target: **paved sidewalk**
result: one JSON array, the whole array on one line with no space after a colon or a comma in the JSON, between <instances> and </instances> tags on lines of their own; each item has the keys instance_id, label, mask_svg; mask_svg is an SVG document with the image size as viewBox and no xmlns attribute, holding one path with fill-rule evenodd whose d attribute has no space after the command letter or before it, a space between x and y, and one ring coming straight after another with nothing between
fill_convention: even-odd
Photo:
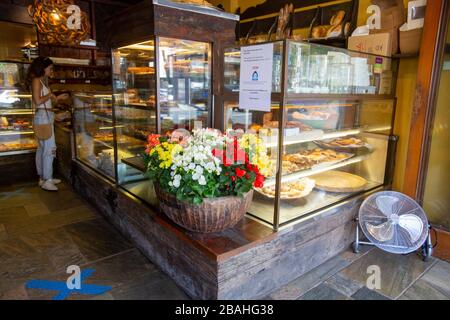
<instances>
[{"instance_id":1,"label":"paved sidewalk","mask_svg":"<svg viewBox=\"0 0 450 320\"><path fill-rule=\"evenodd\" d=\"M87 282L109 286L113 289L104 295L91 296L72 294L68 299L188 299L185 293L167 276L148 260L112 226L66 185L62 184L58 193L50 193L42 190L34 184L0 185L0 299L51 299L55 293L25 288L25 282L34 279L64 281L67 277L65 270L68 265L78 265L83 269L90 268L96 270ZM375 299L450 299L450 264L433 258L425 264L416 254L405 256L391 255L371 247L363 247L360 255L348 251L332 259L269 295L266 299L356 299L360 300ZM381 274L381 286L379 290L371 291L365 286L367 277L367 266L379 265Z\"/></svg>"}]
</instances>

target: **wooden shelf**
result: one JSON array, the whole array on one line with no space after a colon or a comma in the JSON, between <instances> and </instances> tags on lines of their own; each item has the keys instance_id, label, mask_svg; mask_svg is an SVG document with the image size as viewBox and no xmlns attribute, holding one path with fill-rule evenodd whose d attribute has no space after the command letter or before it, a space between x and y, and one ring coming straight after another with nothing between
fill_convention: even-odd
<instances>
[{"instance_id":1,"label":"wooden shelf","mask_svg":"<svg viewBox=\"0 0 450 320\"><path fill-rule=\"evenodd\" d=\"M306 39L303 41L310 43L326 45L330 45L337 44L340 46L338 47L346 47L346 45L348 38L346 37L332 37L328 38L312 38Z\"/></svg>"},{"instance_id":2,"label":"wooden shelf","mask_svg":"<svg viewBox=\"0 0 450 320\"><path fill-rule=\"evenodd\" d=\"M22 60L16 59L18 60L12 59L7 59L3 60L0 60L0 63L16 63L27 64L31 64L31 61L26 60Z\"/></svg>"},{"instance_id":3,"label":"wooden shelf","mask_svg":"<svg viewBox=\"0 0 450 320\"><path fill-rule=\"evenodd\" d=\"M392 58L402 59L411 58L417 58L419 57L419 53L398 53L400 54L396 54L392 55Z\"/></svg>"}]
</instances>

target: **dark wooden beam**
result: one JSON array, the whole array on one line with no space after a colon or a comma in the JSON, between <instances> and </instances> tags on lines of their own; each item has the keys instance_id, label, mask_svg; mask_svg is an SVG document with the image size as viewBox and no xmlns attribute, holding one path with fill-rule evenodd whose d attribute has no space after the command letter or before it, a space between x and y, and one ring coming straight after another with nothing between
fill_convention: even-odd
<instances>
[{"instance_id":1,"label":"dark wooden beam","mask_svg":"<svg viewBox=\"0 0 450 320\"><path fill-rule=\"evenodd\" d=\"M101 4L114 6L121 7L128 7L137 3L137 1L132 1L122 2L111 0L83 0L89 2Z\"/></svg>"},{"instance_id":2,"label":"dark wooden beam","mask_svg":"<svg viewBox=\"0 0 450 320\"><path fill-rule=\"evenodd\" d=\"M27 8L28 7L11 4L8 4L0 3L0 21L6 21L10 22L28 24L32 24L34 23L28 13Z\"/></svg>"}]
</instances>

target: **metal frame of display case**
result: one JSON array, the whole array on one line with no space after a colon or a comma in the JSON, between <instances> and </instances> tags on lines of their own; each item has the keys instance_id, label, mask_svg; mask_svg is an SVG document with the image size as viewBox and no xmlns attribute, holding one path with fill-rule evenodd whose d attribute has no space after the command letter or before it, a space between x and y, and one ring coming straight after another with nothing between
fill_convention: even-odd
<instances>
[{"instance_id":1,"label":"metal frame of display case","mask_svg":"<svg viewBox=\"0 0 450 320\"><path fill-rule=\"evenodd\" d=\"M396 109L396 81L393 81L391 94L387 95L371 94L345 94L299 93L289 93L287 83L288 83L289 43L299 43L299 41L286 39L254 44L231 46L225 49L237 48L274 43L282 43L282 56L281 71L280 92L271 92L271 102L275 101L279 102L278 119L278 132L282 132L285 125L284 109L288 100L351 100L355 101L372 100L393 100L393 110L390 134L387 136L388 144L385 175L383 185L368 190L364 190L350 195L336 202L295 218L280 224L280 187L275 188L274 218L273 225L250 213L246 213L252 218L262 223L271 227L276 231L283 227L287 227L313 217L331 209L338 207L347 203L354 198L372 193L377 190L390 188L392 184L394 165L395 167L395 155L398 137L393 134ZM226 89L224 84L221 88L221 110L225 108L223 103L230 102L239 102L239 92ZM282 177L281 166L283 153L278 151L276 175L275 179L277 187L281 185ZM348 52L370 56L376 56L389 59L395 63L393 79L397 80L398 70L397 58L387 57L349 50L345 50ZM225 116L219 118L215 118L214 126L223 131L225 128ZM284 146L284 134L278 134L278 146ZM320 44L306 43L308 45L328 48L338 49L336 48Z\"/></svg>"}]
</instances>

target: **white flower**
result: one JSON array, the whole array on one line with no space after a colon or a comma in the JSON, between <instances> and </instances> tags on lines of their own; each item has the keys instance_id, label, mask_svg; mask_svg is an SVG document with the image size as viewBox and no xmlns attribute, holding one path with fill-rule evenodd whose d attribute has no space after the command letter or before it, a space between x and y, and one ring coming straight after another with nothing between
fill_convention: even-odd
<instances>
[{"instance_id":1,"label":"white flower","mask_svg":"<svg viewBox=\"0 0 450 320\"><path fill-rule=\"evenodd\" d=\"M198 183L201 185L206 185L206 182L207 184L205 177L203 175L199 178Z\"/></svg>"},{"instance_id":2,"label":"white flower","mask_svg":"<svg viewBox=\"0 0 450 320\"><path fill-rule=\"evenodd\" d=\"M195 163L190 163L188 167L188 169L193 170L197 167L196 166Z\"/></svg>"},{"instance_id":3,"label":"white flower","mask_svg":"<svg viewBox=\"0 0 450 320\"><path fill-rule=\"evenodd\" d=\"M180 180L174 180L173 183L173 187L178 188L180 185Z\"/></svg>"},{"instance_id":4,"label":"white flower","mask_svg":"<svg viewBox=\"0 0 450 320\"><path fill-rule=\"evenodd\" d=\"M199 180L199 179L201 175L202 174L196 173L195 172L192 176L192 178L194 181Z\"/></svg>"},{"instance_id":5,"label":"white flower","mask_svg":"<svg viewBox=\"0 0 450 320\"><path fill-rule=\"evenodd\" d=\"M197 165L195 169L195 172L199 174L203 174L204 170L202 166L198 165Z\"/></svg>"}]
</instances>

